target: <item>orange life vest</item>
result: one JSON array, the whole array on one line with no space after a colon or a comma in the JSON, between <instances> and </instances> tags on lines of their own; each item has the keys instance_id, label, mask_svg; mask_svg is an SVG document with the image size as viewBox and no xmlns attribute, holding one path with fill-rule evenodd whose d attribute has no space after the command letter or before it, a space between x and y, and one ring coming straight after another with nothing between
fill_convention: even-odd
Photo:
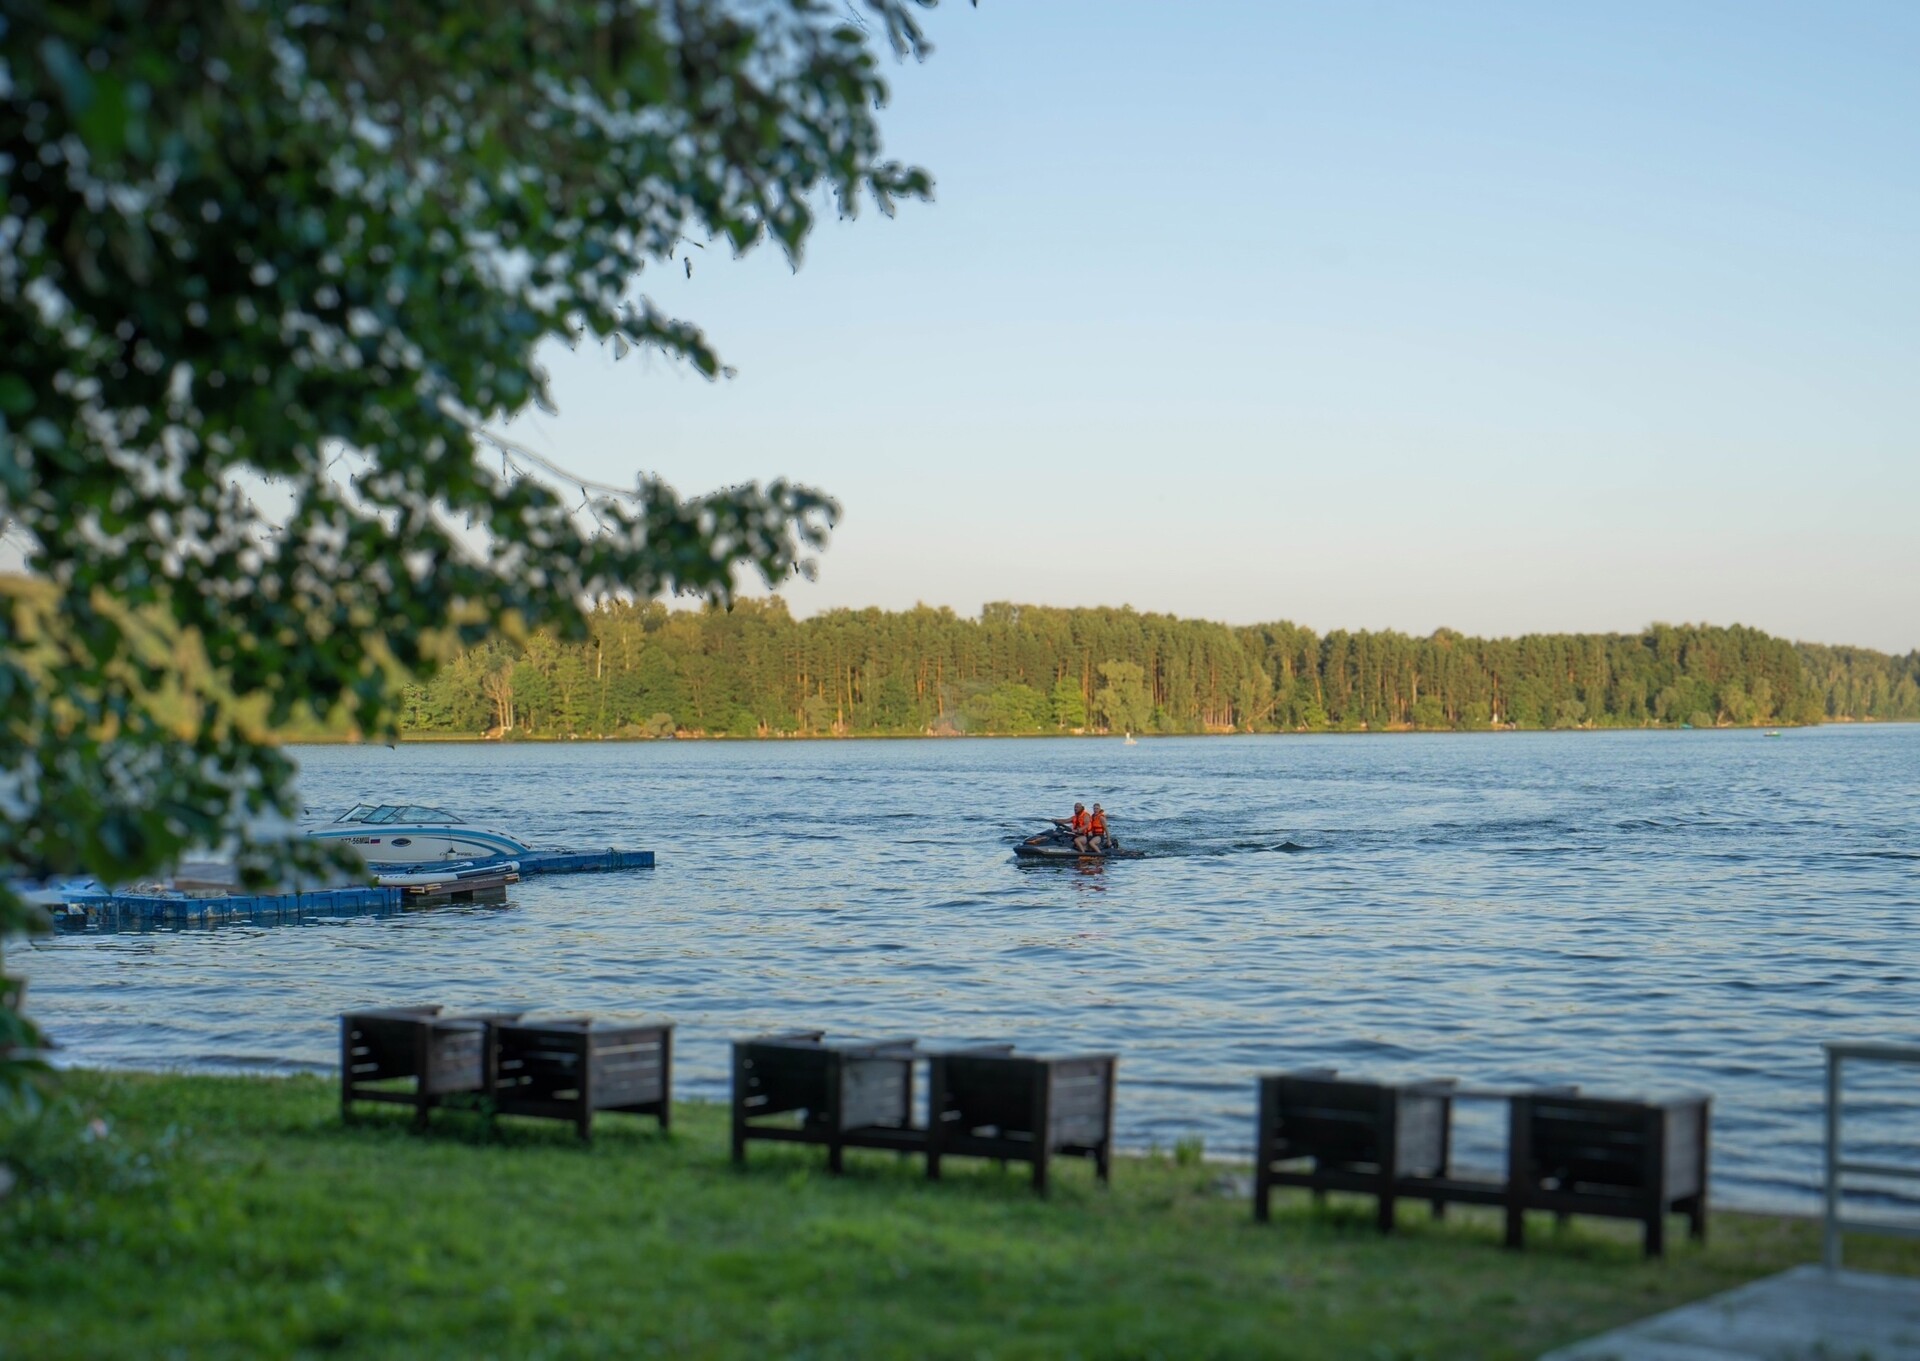
<instances>
[{"instance_id":1,"label":"orange life vest","mask_svg":"<svg viewBox=\"0 0 1920 1361\"><path fill-rule=\"evenodd\" d=\"M1077 834L1085 833L1088 829L1089 823L1089 816L1084 809L1075 812L1069 822L1070 830Z\"/></svg>"},{"instance_id":2,"label":"orange life vest","mask_svg":"<svg viewBox=\"0 0 1920 1361\"><path fill-rule=\"evenodd\" d=\"M1104 837L1107 833L1107 821L1104 812L1096 811L1091 816L1089 824L1090 835L1097 837Z\"/></svg>"}]
</instances>

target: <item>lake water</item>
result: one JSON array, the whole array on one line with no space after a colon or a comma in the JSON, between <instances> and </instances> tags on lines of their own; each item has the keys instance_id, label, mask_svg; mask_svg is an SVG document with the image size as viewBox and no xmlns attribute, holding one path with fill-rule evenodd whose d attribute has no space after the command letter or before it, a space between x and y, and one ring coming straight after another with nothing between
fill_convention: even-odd
<instances>
[{"instance_id":1,"label":"lake water","mask_svg":"<svg viewBox=\"0 0 1920 1361\"><path fill-rule=\"evenodd\" d=\"M19 952L35 1011L76 1063L265 1070L329 1065L342 1008L417 1000L669 1013L680 1022L679 1094L724 1097L727 1039L776 1027L941 1040L1008 1038L1036 1050L1110 1049L1121 1053L1120 1135L1136 1148L1199 1134L1213 1153L1248 1148L1256 1072L1316 1064L1387 1078L1453 1076L1481 1085L1570 1080L1599 1093L1700 1089L1714 1094L1717 1200L1805 1208L1819 1179L1822 1039L1920 1038L1920 970L1912 927L1920 900L1920 726L1787 731L1607 733L1049 740L369 746L301 749L303 795L316 807L387 801L437 803L546 845L654 849L653 872L535 879L513 889L509 904L293 927L198 929L44 939ZM1123 838L1154 858L1083 870L1014 863L1011 840L1079 798L1106 803ZM1861 1156L1901 1144L1895 1097L1920 1097L1918 1078L1863 1087ZM1466 1161L1496 1159L1488 1111L1462 1131Z\"/></svg>"}]
</instances>

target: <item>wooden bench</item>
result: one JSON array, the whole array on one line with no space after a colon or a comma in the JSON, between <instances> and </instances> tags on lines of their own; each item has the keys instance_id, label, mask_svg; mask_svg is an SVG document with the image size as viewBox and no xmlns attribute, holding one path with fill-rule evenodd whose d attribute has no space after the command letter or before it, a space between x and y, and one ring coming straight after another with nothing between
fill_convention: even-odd
<instances>
[{"instance_id":1,"label":"wooden bench","mask_svg":"<svg viewBox=\"0 0 1920 1361\"><path fill-rule=\"evenodd\" d=\"M1485 1203L1500 1203L1500 1186L1454 1181L1449 1177L1453 1084L1443 1082L1395 1085L1339 1078L1336 1069L1317 1069L1260 1077L1255 1150L1254 1216L1260 1222L1268 1221L1273 1186L1307 1187L1321 1201L1329 1190L1358 1192L1375 1196L1377 1225L1383 1233L1394 1228L1396 1198L1414 1194L1430 1200L1439 1216L1449 1199L1478 1199ZM1302 1171L1288 1165L1309 1163Z\"/></svg>"},{"instance_id":2,"label":"wooden bench","mask_svg":"<svg viewBox=\"0 0 1920 1361\"><path fill-rule=\"evenodd\" d=\"M343 1119L350 1119L355 1102L372 1102L412 1106L416 1128L425 1129L431 1109L456 1096L471 1097L476 1102L490 1091L493 1074L493 1050L489 1029L505 1015L446 1016L438 1005L378 1008L340 1015L341 1110Z\"/></svg>"},{"instance_id":3,"label":"wooden bench","mask_svg":"<svg viewBox=\"0 0 1920 1361\"><path fill-rule=\"evenodd\" d=\"M1517 1249L1524 1243L1524 1213L1530 1209L1634 1219L1643 1223L1643 1248L1649 1258L1663 1254L1666 1214L1686 1214L1694 1240L1705 1241L1709 1177L1710 1097L1690 1096L1659 1101L1619 1100L1559 1093L1521 1093L1511 1099L1506 1244Z\"/></svg>"},{"instance_id":4,"label":"wooden bench","mask_svg":"<svg viewBox=\"0 0 1920 1361\"><path fill-rule=\"evenodd\" d=\"M974 1156L1031 1162L1034 1191L1046 1194L1050 1158L1056 1154L1092 1158L1100 1182L1109 1182L1116 1056L1106 1054L1065 1057L1022 1056L1002 1046L932 1054L929 1059L929 1123L926 1133L927 1177L938 1180L944 1156Z\"/></svg>"},{"instance_id":5,"label":"wooden bench","mask_svg":"<svg viewBox=\"0 0 1920 1361\"><path fill-rule=\"evenodd\" d=\"M829 1171L843 1171L843 1151L852 1146L908 1153L925 1151L926 1131L913 1125L914 1064L920 1056L915 1040L828 1044L822 1032L800 1032L736 1042L733 1047L732 1118L732 1158L744 1164L749 1139L825 1145Z\"/></svg>"},{"instance_id":6,"label":"wooden bench","mask_svg":"<svg viewBox=\"0 0 1920 1361\"><path fill-rule=\"evenodd\" d=\"M569 1017L504 1020L493 1027L494 1071L491 1090L494 1113L573 1121L580 1139L590 1141L595 1112L618 1112L656 1116L662 1132L671 1128L672 1022Z\"/></svg>"}]
</instances>

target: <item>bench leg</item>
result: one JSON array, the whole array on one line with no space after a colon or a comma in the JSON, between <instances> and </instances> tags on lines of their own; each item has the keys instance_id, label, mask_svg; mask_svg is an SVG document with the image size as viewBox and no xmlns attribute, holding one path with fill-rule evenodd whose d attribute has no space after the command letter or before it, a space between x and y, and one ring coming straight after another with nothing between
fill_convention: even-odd
<instances>
[{"instance_id":1,"label":"bench leg","mask_svg":"<svg viewBox=\"0 0 1920 1361\"><path fill-rule=\"evenodd\" d=\"M1048 1191L1048 1165L1049 1151L1043 1143L1036 1147L1033 1163L1032 1180L1033 1191L1038 1195L1045 1196Z\"/></svg>"},{"instance_id":2,"label":"bench leg","mask_svg":"<svg viewBox=\"0 0 1920 1361\"><path fill-rule=\"evenodd\" d=\"M836 1139L828 1145L828 1171L833 1174L841 1174L844 1168L843 1147Z\"/></svg>"},{"instance_id":3,"label":"bench leg","mask_svg":"<svg viewBox=\"0 0 1920 1361\"><path fill-rule=\"evenodd\" d=\"M353 1084L353 1063L351 1029L344 1019L341 1026L340 1045L340 1062L341 1078L340 1101L342 1123L350 1122Z\"/></svg>"},{"instance_id":4,"label":"bench leg","mask_svg":"<svg viewBox=\"0 0 1920 1361\"><path fill-rule=\"evenodd\" d=\"M416 1098L414 1130L424 1132L427 1128L431 1100L430 1089L434 1070L432 1050L432 1039L430 1027L422 1025L415 1028L414 1051L415 1094Z\"/></svg>"},{"instance_id":5,"label":"bench leg","mask_svg":"<svg viewBox=\"0 0 1920 1361\"><path fill-rule=\"evenodd\" d=\"M593 1077L593 1043L589 1036L581 1040L577 1053L578 1070L577 1077L578 1082L576 1124L577 1133L582 1143L590 1143L595 1105Z\"/></svg>"},{"instance_id":6,"label":"bench leg","mask_svg":"<svg viewBox=\"0 0 1920 1361\"><path fill-rule=\"evenodd\" d=\"M1524 1246L1524 1217L1527 1200L1537 1189L1531 1146L1531 1100L1524 1096L1518 1096L1508 1102L1508 1150L1507 1165L1505 1246L1516 1251Z\"/></svg>"},{"instance_id":7,"label":"bench leg","mask_svg":"<svg viewBox=\"0 0 1920 1361\"><path fill-rule=\"evenodd\" d=\"M1376 1218L1378 1230L1383 1234L1392 1232L1395 1225L1395 1198L1390 1189L1384 1189L1377 1195Z\"/></svg>"},{"instance_id":8,"label":"bench leg","mask_svg":"<svg viewBox=\"0 0 1920 1361\"><path fill-rule=\"evenodd\" d=\"M1278 1100L1275 1084L1263 1079L1259 1084L1258 1112L1253 1144L1254 1158L1254 1218L1256 1223L1266 1223L1270 1221L1272 1159L1270 1155L1269 1138L1277 1120Z\"/></svg>"},{"instance_id":9,"label":"bench leg","mask_svg":"<svg viewBox=\"0 0 1920 1361\"><path fill-rule=\"evenodd\" d=\"M1109 1141L1104 1141L1099 1145L1096 1155L1096 1174L1099 1181L1102 1185L1110 1185L1110 1155L1111 1149Z\"/></svg>"},{"instance_id":10,"label":"bench leg","mask_svg":"<svg viewBox=\"0 0 1920 1361\"><path fill-rule=\"evenodd\" d=\"M1705 1243L1707 1238L1707 1224L1705 1195L1696 1195L1688 1202L1686 1210L1689 1221L1689 1233L1692 1240L1698 1243Z\"/></svg>"},{"instance_id":11,"label":"bench leg","mask_svg":"<svg viewBox=\"0 0 1920 1361\"><path fill-rule=\"evenodd\" d=\"M662 1134L670 1133L671 1123L672 1074L672 1031L670 1027L662 1034L660 1063L661 1067L660 1078L659 1127Z\"/></svg>"},{"instance_id":12,"label":"bench leg","mask_svg":"<svg viewBox=\"0 0 1920 1361\"><path fill-rule=\"evenodd\" d=\"M730 1096L732 1139L732 1160L735 1165L744 1165L746 1160L747 1124L746 1115L749 1090L748 1075L750 1070L740 1047L736 1044L733 1051L732 1082ZM670 1099L670 1089L663 1086L663 1099Z\"/></svg>"},{"instance_id":13,"label":"bench leg","mask_svg":"<svg viewBox=\"0 0 1920 1361\"><path fill-rule=\"evenodd\" d=\"M1658 1258L1664 1256L1664 1207L1658 1207L1645 1221L1643 1244L1644 1255L1648 1258Z\"/></svg>"},{"instance_id":14,"label":"bench leg","mask_svg":"<svg viewBox=\"0 0 1920 1361\"><path fill-rule=\"evenodd\" d=\"M939 1150L929 1148L926 1157L926 1178L931 1181L937 1181L941 1179L941 1168L942 1156Z\"/></svg>"}]
</instances>

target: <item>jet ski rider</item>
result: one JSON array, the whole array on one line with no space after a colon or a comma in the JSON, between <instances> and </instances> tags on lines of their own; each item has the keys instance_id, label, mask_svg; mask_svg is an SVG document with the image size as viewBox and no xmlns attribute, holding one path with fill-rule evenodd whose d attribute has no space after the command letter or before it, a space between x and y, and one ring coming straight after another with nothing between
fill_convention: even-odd
<instances>
[{"instance_id":1,"label":"jet ski rider","mask_svg":"<svg viewBox=\"0 0 1920 1361\"><path fill-rule=\"evenodd\" d=\"M1085 827L1076 831L1075 848L1083 852L1089 852L1117 848L1117 844L1110 841L1106 816L1101 805L1096 802L1091 815L1087 818ZM1078 810L1080 806L1076 804L1076 822L1081 815Z\"/></svg>"}]
</instances>

